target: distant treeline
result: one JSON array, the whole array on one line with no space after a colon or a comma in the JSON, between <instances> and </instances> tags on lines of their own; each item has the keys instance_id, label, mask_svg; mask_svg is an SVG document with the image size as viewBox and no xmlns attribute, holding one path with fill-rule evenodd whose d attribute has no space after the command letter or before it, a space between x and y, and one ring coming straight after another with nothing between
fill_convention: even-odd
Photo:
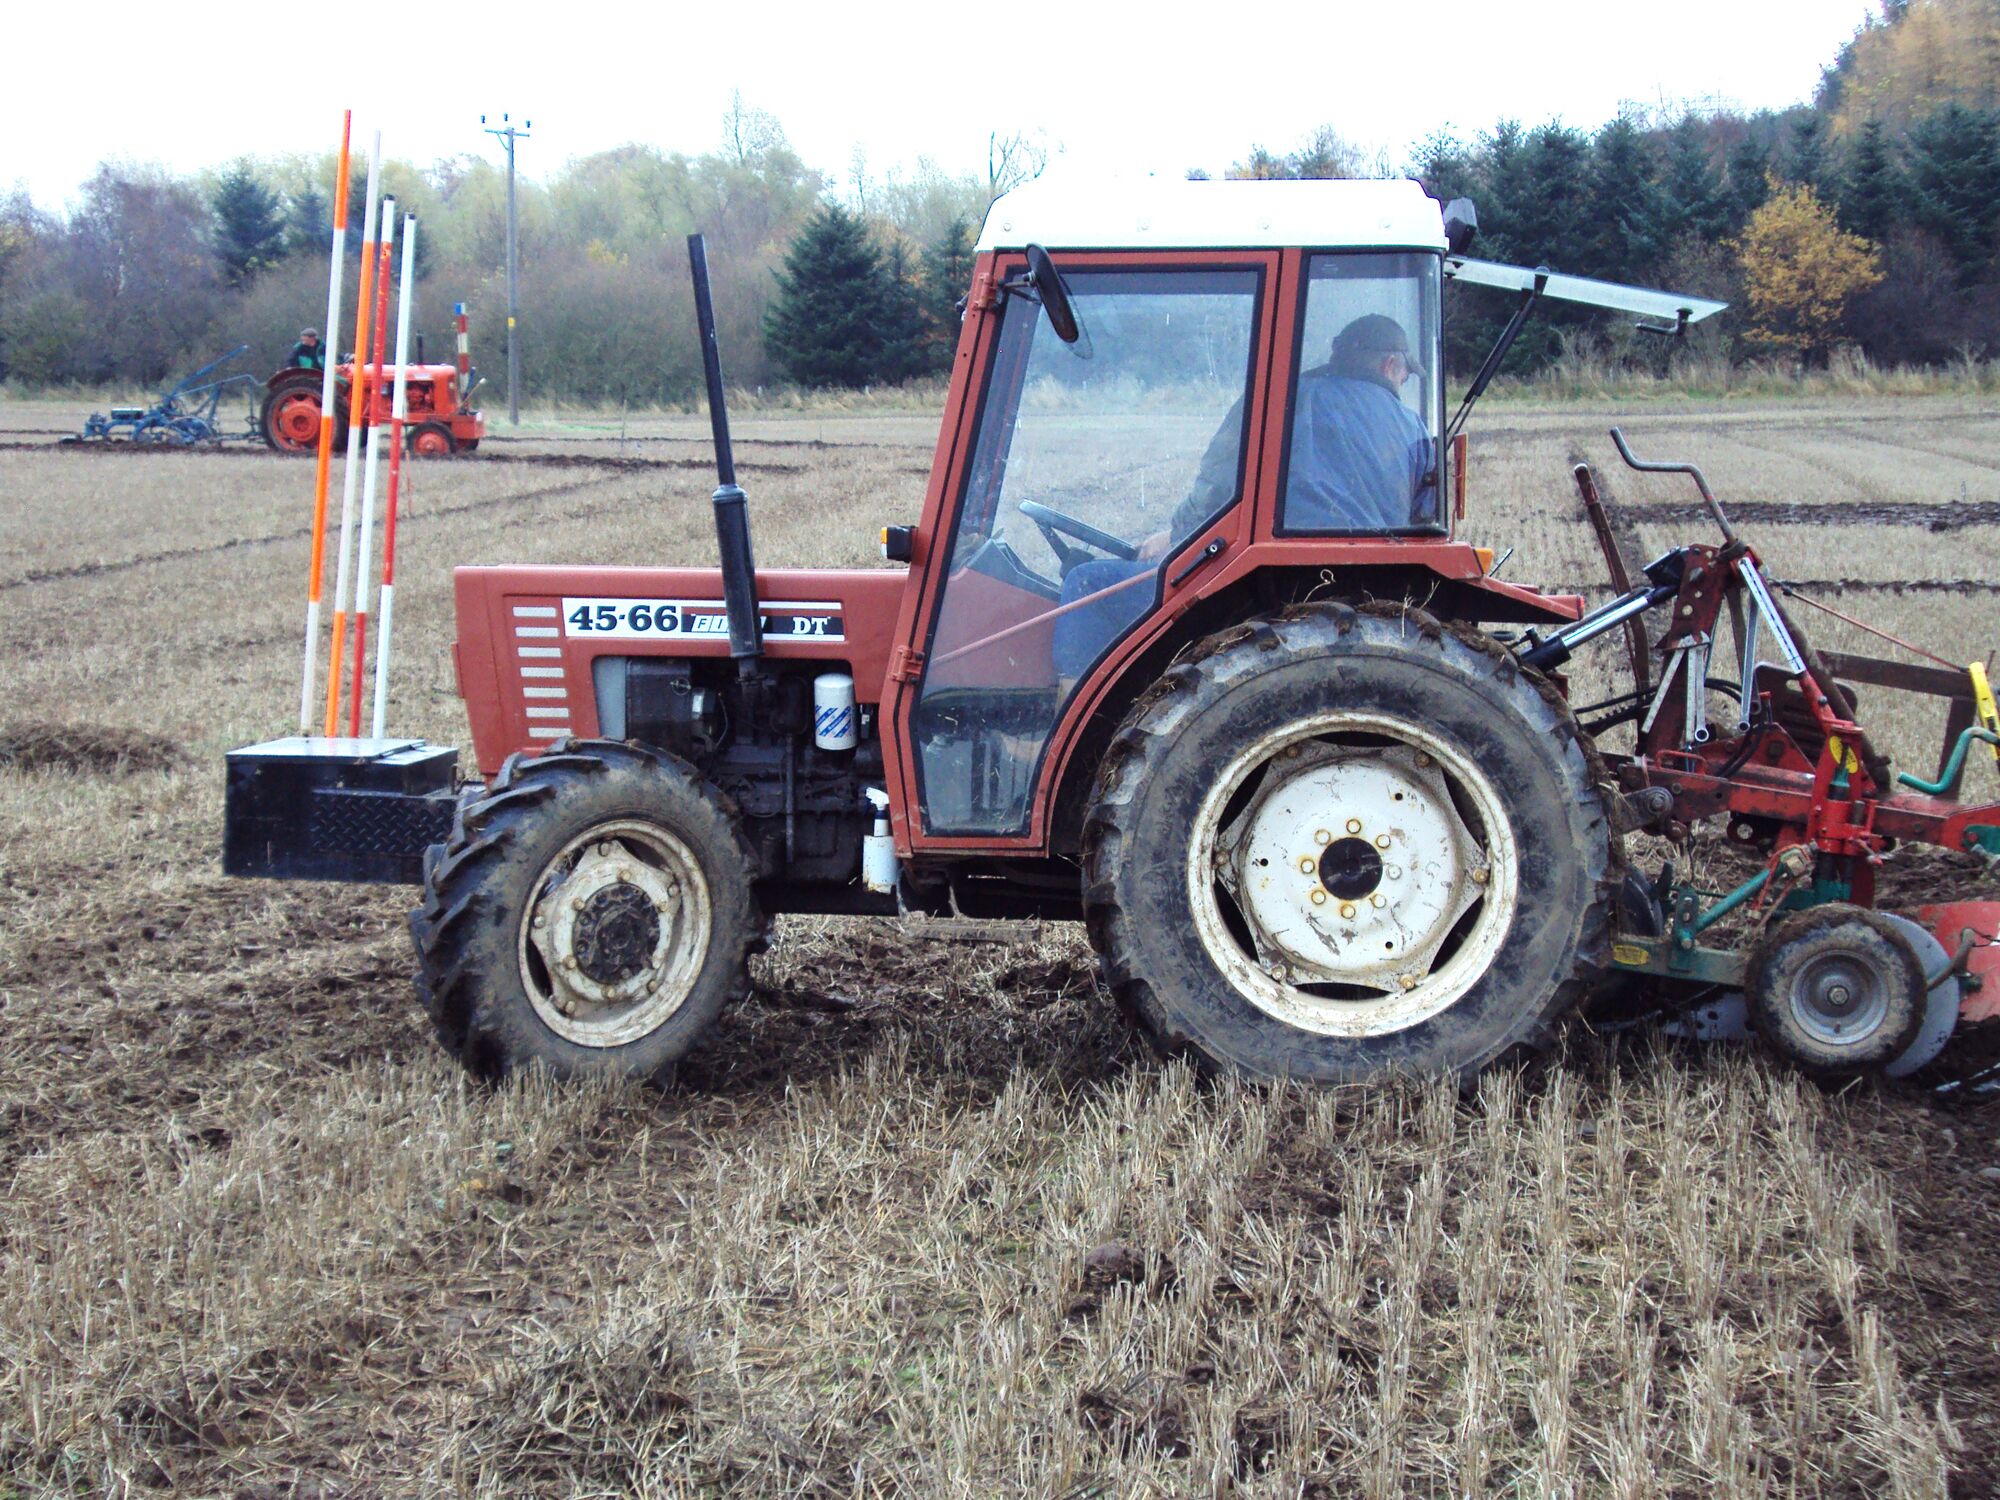
<instances>
[{"instance_id":1,"label":"distant treeline","mask_svg":"<svg viewBox=\"0 0 2000 1500\"><path fill-rule=\"evenodd\" d=\"M1624 113L1595 129L1504 120L1472 141L1434 135L1401 162L1364 155L1328 127L1294 150L1250 149L1230 176L1416 176L1438 197L1473 197L1482 229L1474 254L1723 298L1733 306L1684 345L1701 355L1819 360L1846 344L1884 365L1999 356L2000 0L1887 0L1829 65L1812 102L1777 112ZM940 370L948 360L975 232L994 194L1041 170L1044 155L1029 136L993 134L986 174L953 175L928 164L883 179L858 160L839 182L805 164L773 118L736 102L717 148L697 156L634 145L575 160L545 180L520 182L522 392L527 399L632 406L690 402L701 385L683 236L707 233L727 375L739 386L889 384ZM157 384L243 342L251 367L268 369L323 312L333 170L330 157L245 160L191 179L124 163L103 164L65 215L16 195L0 198L0 376L18 384ZM418 323L432 359L450 358L451 302L470 304L475 359L503 397L505 174L492 160L467 155L431 164L387 163L386 186L419 221ZM1523 337L1509 368L1532 371L1565 351L1662 367L1675 346L1637 334L1629 322L1551 309ZM1473 368L1511 306L1496 295L1465 288L1447 306L1453 368Z\"/></svg>"}]
</instances>

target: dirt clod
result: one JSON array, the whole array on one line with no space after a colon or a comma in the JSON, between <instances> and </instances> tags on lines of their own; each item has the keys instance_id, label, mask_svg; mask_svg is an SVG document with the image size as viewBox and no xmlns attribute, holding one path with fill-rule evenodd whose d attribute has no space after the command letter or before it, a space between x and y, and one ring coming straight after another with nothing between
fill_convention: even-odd
<instances>
[{"instance_id":1,"label":"dirt clod","mask_svg":"<svg viewBox=\"0 0 2000 1500\"><path fill-rule=\"evenodd\" d=\"M1097 1247L1084 1256L1083 1283L1087 1288L1102 1289L1121 1283L1143 1283L1146 1278L1146 1259L1140 1251L1121 1243L1108 1243Z\"/></svg>"},{"instance_id":2,"label":"dirt clod","mask_svg":"<svg viewBox=\"0 0 2000 1500\"><path fill-rule=\"evenodd\" d=\"M180 763L185 758L181 746L162 736L127 728L49 723L29 723L0 729L0 768L28 771L54 769L103 774L126 774L165 769Z\"/></svg>"}]
</instances>

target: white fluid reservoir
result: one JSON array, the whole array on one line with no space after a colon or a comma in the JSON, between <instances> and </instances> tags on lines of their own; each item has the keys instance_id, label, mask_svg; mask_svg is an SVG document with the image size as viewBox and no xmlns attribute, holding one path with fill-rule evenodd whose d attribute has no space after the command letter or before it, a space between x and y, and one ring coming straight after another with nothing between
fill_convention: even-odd
<instances>
[{"instance_id":1,"label":"white fluid reservoir","mask_svg":"<svg viewBox=\"0 0 2000 1500\"><path fill-rule=\"evenodd\" d=\"M846 673L823 673L814 678L815 744L823 750L852 750L858 742L855 680Z\"/></svg>"},{"instance_id":2,"label":"white fluid reservoir","mask_svg":"<svg viewBox=\"0 0 2000 1500\"><path fill-rule=\"evenodd\" d=\"M888 816L888 797L883 790L871 787L864 790L873 812L873 831L863 839L862 871L864 884L869 890L884 894L893 893L899 888L900 862L895 849Z\"/></svg>"}]
</instances>

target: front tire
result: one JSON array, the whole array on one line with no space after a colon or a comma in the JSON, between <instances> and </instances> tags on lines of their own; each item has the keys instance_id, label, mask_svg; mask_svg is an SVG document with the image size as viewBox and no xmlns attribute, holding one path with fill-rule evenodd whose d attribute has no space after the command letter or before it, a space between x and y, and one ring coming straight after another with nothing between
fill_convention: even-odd
<instances>
[{"instance_id":1,"label":"front tire","mask_svg":"<svg viewBox=\"0 0 2000 1500\"><path fill-rule=\"evenodd\" d=\"M1470 1077L1506 1052L1539 1044L1604 970L1622 860L1590 756L1567 709L1497 645L1414 611L1387 617L1324 604L1296 609L1225 633L1176 666L1135 709L1108 751L1084 837L1086 920L1112 990L1162 1053L1189 1053L1212 1071L1346 1083L1397 1071Z\"/></svg>"},{"instance_id":2,"label":"front tire","mask_svg":"<svg viewBox=\"0 0 2000 1500\"><path fill-rule=\"evenodd\" d=\"M406 440L407 450L412 457L434 458L453 456L458 446L448 425L438 422L423 422L411 429Z\"/></svg>"},{"instance_id":3,"label":"front tire","mask_svg":"<svg viewBox=\"0 0 2000 1500\"><path fill-rule=\"evenodd\" d=\"M535 758L512 756L493 785L460 809L450 840L427 854L423 902L410 916L420 995L441 1040L471 1071L493 1078L540 1063L561 1078L603 1068L663 1084L677 1061L746 985L746 955L762 926L751 884L753 862L730 805L690 767L673 756L612 742L577 742Z\"/></svg>"}]
</instances>

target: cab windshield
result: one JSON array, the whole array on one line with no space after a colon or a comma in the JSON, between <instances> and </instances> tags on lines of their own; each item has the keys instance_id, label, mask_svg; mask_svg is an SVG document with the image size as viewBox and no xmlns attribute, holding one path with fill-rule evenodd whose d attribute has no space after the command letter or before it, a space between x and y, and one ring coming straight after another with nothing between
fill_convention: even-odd
<instances>
[{"instance_id":1,"label":"cab windshield","mask_svg":"<svg viewBox=\"0 0 2000 1500\"><path fill-rule=\"evenodd\" d=\"M1439 464L1442 394L1437 366L1441 260L1435 253L1314 253L1308 263L1295 368L1299 370L1286 431L1278 520L1279 534L1401 533L1442 531Z\"/></svg>"}]
</instances>

